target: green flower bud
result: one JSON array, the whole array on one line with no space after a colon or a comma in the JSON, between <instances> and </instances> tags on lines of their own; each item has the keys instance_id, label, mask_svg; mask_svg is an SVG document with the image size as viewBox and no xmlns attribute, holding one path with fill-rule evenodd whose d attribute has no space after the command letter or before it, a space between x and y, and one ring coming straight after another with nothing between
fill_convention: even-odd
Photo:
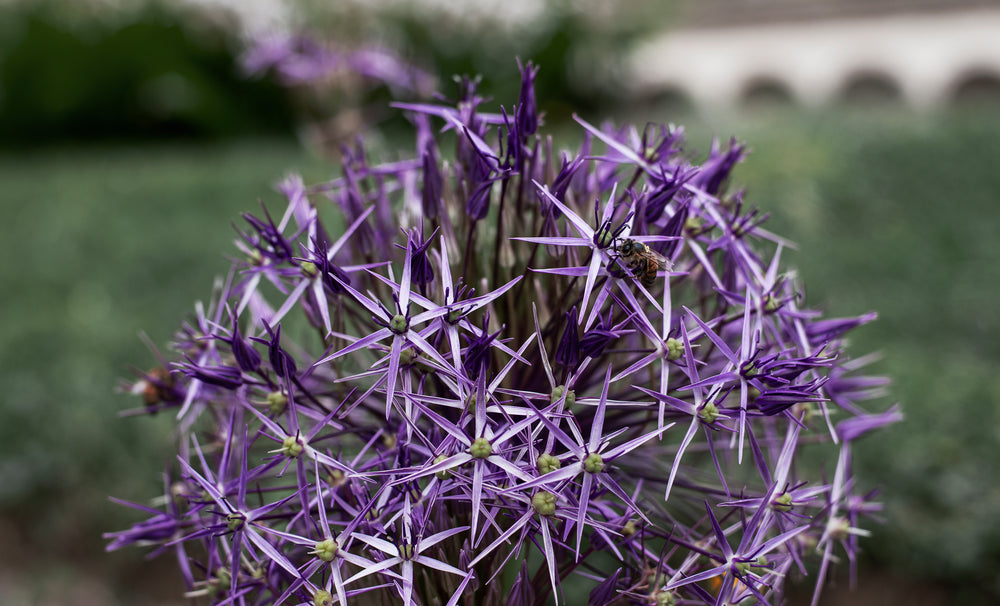
<instances>
[{"instance_id":1,"label":"green flower bud","mask_svg":"<svg viewBox=\"0 0 1000 606\"><path fill-rule=\"evenodd\" d=\"M537 466L538 471L543 475L559 469L561 466L561 461L556 457L548 453L543 453L538 457Z\"/></svg>"},{"instance_id":2,"label":"green flower bud","mask_svg":"<svg viewBox=\"0 0 1000 606\"><path fill-rule=\"evenodd\" d=\"M831 521L829 535L833 540L842 541L847 539L850 534L850 523L846 518L838 517Z\"/></svg>"},{"instance_id":3,"label":"green flower bud","mask_svg":"<svg viewBox=\"0 0 1000 606\"><path fill-rule=\"evenodd\" d=\"M673 592L667 591L658 591L650 596L654 605L657 606L676 606L676 598Z\"/></svg>"},{"instance_id":4,"label":"green flower bud","mask_svg":"<svg viewBox=\"0 0 1000 606\"><path fill-rule=\"evenodd\" d=\"M403 314L397 314L391 318L388 326L393 333L400 334L405 334L408 328L408 320Z\"/></svg>"},{"instance_id":5,"label":"green flower bud","mask_svg":"<svg viewBox=\"0 0 1000 606\"><path fill-rule=\"evenodd\" d=\"M303 276L309 279L315 278L319 274L318 270L316 266L313 262L305 261L300 264L300 270Z\"/></svg>"},{"instance_id":6,"label":"green flower bud","mask_svg":"<svg viewBox=\"0 0 1000 606\"><path fill-rule=\"evenodd\" d=\"M226 515L227 526L230 531L235 531L241 528L246 523L246 518L244 514L237 512Z\"/></svg>"},{"instance_id":7,"label":"green flower bud","mask_svg":"<svg viewBox=\"0 0 1000 606\"><path fill-rule=\"evenodd\" d=\"M602 228L597 234L596 243L598 247L602 249L610 247L614 241L614 237L611 231L606 228Z\"/></svg>"},{"instance_id":8,"label":"green flower bud","mask_svg":"<svg viewBox=\"0 0 1000 606\"><path fill-rule=\"evenodd\" d=\"M331 488L336 488L347 482L346 474L341 469L334 469L327 472L326 479Z\"/></svg>"},{"instance_id":9,"label":"green flower bud","mask_svg":"<svg viewBox=\"0 0 1000 606\"><path fill-rule=\"evenodd\" d=\"M764 312L767 313L772 313L778 310L782 305L781 301L771 293L765 293L762 300Z\"/></svg>"},{"instance_id":10,"label":"green flower bud","mask_svg":"<svg viewBox=\"0 0 1000 606\"><path fill-rule=\"evenodd\" d=\"M394 433L388 432L384 432L382 438L382 443L384 447L388 449L392 449L396 447L397 443L397 437Z\"/></svg>"},{"instance_id":11,"label":"green flower bud","mask_svg":"<svg viewBox=\"0 0 1000 606\"><path fill-rule=\"evenodd\" d=\"M700 217L689 215L685 221L684 227L684 231L693 237L701 234L703 229L702 220Z\"/></svg>"},{"instance_id":12,"label":"green flower bud","mask_svg":"<svg viewBox=\"0 0 1000 606\"><path fill-rule=\"evenodd\" d=\"M565 406L572 406L575 402L575 390L566 390L565 386L559 385L553 389L550 395L550 403L556 403L562 398L564 393L566 393L565 402Z\"/></svg>"},{"instance_id":13,"label":"green flower bud","mask_svg":"<svg viewBox=\"0 0 1000 606\"><path fill-rule=\"evenodd\" d=\"M792 494L785 492L771 500L771 506L774 511L787 512L791 511L793 507L792 502Z\"/></svg>"},{"instance_id":14,"label":"green flower bud","mask_svg":"<svg viewBox=\"0 0 1000 606\"><path fill-rule=\"evenodd\" d=\"M283 441L282 447L278 451L292 458L296 458L304 451L304 445L300 438L293 436L286 436Z\"/></svg>"},{"instance_id":15,"label":"green flower bud","mask_svg":"<svg viewBox=\"0 0 1000 606\"><path fill-rule=\"evenodd\" d=\"M446 480L452 476L450 469L443 469L435 473L436 477L440 480ZM434 459L434 463L436 464L447 459L448 456L441 454Z\"/></svg>"},{"instance_id":16,"label":"green flower bud","mask_svg":"<svg viewBox=\"0 0 1000 606\"><path fill-rule=\"evenodd\" d=\"M469 450L470 454L475 458L484 459L488 457L492 454L492 447L490 443L486 438L480 437L473 441Z\"/></svg>"},{"instance_id":17,"label":"green flower bud","mask_svg":"<svg viewBox=\"0 0 1000 606\"><path fill-rule=\"evenodd\" d=\"M683 342L675 338L671 337L666 340L667 359L670 361L675 361L682 357L684 353L684 346Z\"/></svg>"},{"instance_id":18,"label":"green flower bud","mask_svg":"<svg viewBox=\"0 0 1000 606\"><path fill-rule=\"evenodd\" d=\"M552 516L556 509L556 495L546 491L540 491L533 494L531 501L533 509L541 516Z\"/></svg>"},{"instance_id":19,"label":"green flower bud","mask_svg":"<svg viewBox=\"0 0 1000 606\"><path fill-rule=\"evenodd\" d=\"M277 415L283 412L287 406L288 400L286 395L279 391L274 391L267 394L266 399L269 413L273 415Z\"/></svg>"},{"instance_id":20,"label":"green flower bud","mask_svg":"<svg viewBox=\"0 0 1000 606\"><path fill-rule=\"evenodd\" d=\"M414 348L410 347L400 351L399 358L400 364L403 366L407 366L413 363L417 359L418 355L417 351Z\"/></svg>"},{"instance_id":21,"label":"green flower bud","mask_svg":"<svg viewBox=\"0 0 1000 606\"><path fill-rule=\"evenodd\" d=\"M621 528L621 534L626 538L633 537L638 530L638 523L635 519L631 519Z\"/></svg>"},{"instance_id":22,"label":"green flower bud","mask_svg":"<svg viewBox=\"0 0 1000 606\"><path fill-rule=\"evenodd\" d=\"M604 470L605 464L601 455L597 453L590 453L583 461L584 470L589 473L599 473Z\"/></svg>"},{"instance_id":23,"label":"green flower bud","mask_svg":"<svg viewBox=\"0 0 1000 606\"><path fill-rule=\"evenodd\" d=\"M313 550L309 553L316 556L319 559L325 562L329 562L333 560L339 550L339 548L335 540L331 538L320 542L316 543Z\"/></svg>"},{"instance_id":24,"label":"green flower bud","mask_svg":"<svg viewBox=\"0 0 1000 606\"><path fill-rule=\"evenodd\" d=\"M764 567L768 564L766 557L762 556L751 562L736 562L735 567L741 576L746 576L750 572L759 575L768 570Z\"/></svg>"},{"instance_id":25,"label":"green flower bud","mask_svg":"<svg viewBox=\"0 0 1000 606\"><path fill-rule=\"evenodd\" d=\"M713 403L709 402L704 405L698 413L703 422L710 424L716 421L720 415L717 407Z\"/></svg>"},{"instance_id":26,"label":"green flower bud","mask_svg":"<svg viewBox=\"0 0 1000 606\"><path fill-rule=\"evenodd\" d=\"M219 583L220 588L229 588L231 584L232 578L230 570L225 567L221 566L216 569L215 576L216 581Z\"/></svg>"}]
</instances>

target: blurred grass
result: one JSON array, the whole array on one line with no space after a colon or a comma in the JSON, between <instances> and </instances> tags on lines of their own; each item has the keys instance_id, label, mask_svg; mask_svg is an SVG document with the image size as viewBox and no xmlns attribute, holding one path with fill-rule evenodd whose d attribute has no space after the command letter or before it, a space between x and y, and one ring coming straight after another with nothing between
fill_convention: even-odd
<instances>
[{"instance_id":1,"label":"blurred grass","mask_svg":"<svg viewBox=\"0 0 1000 606\"><path fill-rule=\"evenodd\" d=\"M1000 413L1000 380L996 374L1000 361L1000 242L995 235L1000 231L1000 116L994 111L957 111L919 116L884 107L878 111L775 114L747 125L736 134L750 143L753 152L736 176L749 190L745 199L773 214L770 228L797 241L802 247L784 260L797 269L806 286L807 302L837 317L878 310L880 320L857 330L852 337L854 353L884 352L876 370L893 378L892 401L901 401L907 421L859 444L855 463L862 490L881 486L888 526L873 528L876 539L862 542L870 557L903 578L936 580L947 584L954 603L996 603L1000 589L995 571L1000 563Z\"/></svg>"},{"instance_id":2,"label":"blurred grass","mask_svg":"<svg viewBox=\"0 0 1000 606\"><path fill-rule=\"evenodd\" d=\"M4 388L0 443L0 545L21 547L1 549L0 563L34 572L0 582L0 603L84 603L53 598L54 588L77 584L88 569L94 576L127 584L126 558L101 556L101 532L120 529L137 520L128 510L108 503L108 494L143 502L162 489L159 477L170 451L170 418L117 418L118 411L142 405L137 399L112 393L119 378L132 378L129 367L149 368L158 364L137 336L143 330L160 346L167 342L196 299L208 300L213 278L229 269L224 255L234 253L232 225L241 211L259 209L258 200L273 204L280 198L271 185L289 169L300 168L312 182L326 175L294 141L266 139L216 146L190 145L72 148L0 156L3 259L0 276L5 292L0 298L0 383ZM150 603L123 598L120 603Z\"/></svg>"},{"instance_id":3,"label":"blurred grass","mask_svg":"<svg viewBox=\"0 0 1000 606\"><path fill-rule=\"evenodd\" d=\"M156 364L135 334L144 329L158 345L165 343L195 300L209 297L213 276L226 271L237 213L280 200L270 186L290 168L302 171L308 184L334 172L287 140L250 140L232 144L80 148L0 156L4 296L0 297L0 383L5 390L0 432L0 543L18 544L27 554L0 556L0 564L31 572L15 581L0 577L0 603L40 603L57 588L96 578L112 584L101 603L148 603L173 596L180 586L143 584L172 571L168 556L157 566L140 563L137 551L100 557L100 532L122 528L133 520L124 509L106 503L106 494L142 501L159 490L159 471L169 450L169 418L117 419L117 411L140 403L111 391L130 366L149 367ZM880 321L855 331L854 354L881 350L885 357L874 370L894 377L893 399L903 402L906 422L858 445L857 468L862 489L882 486L888 524L863 544L872 562L903 583L936 582L965 603L987 603L1000 592L994 572L1000 564L1000 426L998 422L1000 297L1000 171L1000 114L958 112L918 116L887 111L764 114L749 120L694 124L688 129L691 151L707 150L711 132L748 140L752 153L735 177L748 191L746 201L772 213L769 228L800 243L800 251L786 251L785 264L797 268L807 288L805 301L837 317L878 310ZM38 576L51 569L71 580L58 582Z\"/></svg>"}]
</instances>

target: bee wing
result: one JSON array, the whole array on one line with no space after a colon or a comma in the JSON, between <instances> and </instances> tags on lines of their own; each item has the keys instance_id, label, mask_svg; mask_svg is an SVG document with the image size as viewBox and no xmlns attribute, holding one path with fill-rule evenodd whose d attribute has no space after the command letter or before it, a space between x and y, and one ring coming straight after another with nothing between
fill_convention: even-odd
<instances>
[{"instance_id":1,"label":"bee wing","mask_svg":"<svg viewBox=\"0 0 1000 606\"><path fill-rule=\"evenodd\" d=\"M659 268L663 270L668 271L672 269L673 265L667 258L653 250L647 246L646 251L646 255L655 260L659 264Z\"/></svg>"}]
</instances>

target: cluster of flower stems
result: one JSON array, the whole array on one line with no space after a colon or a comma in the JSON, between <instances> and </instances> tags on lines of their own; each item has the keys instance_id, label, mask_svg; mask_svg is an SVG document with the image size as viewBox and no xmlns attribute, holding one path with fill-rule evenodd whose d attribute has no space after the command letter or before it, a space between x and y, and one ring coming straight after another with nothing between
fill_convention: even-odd
<instances>
[{"instance_id":1,"label":"cluster of flower stems","mask_svg":"<svg viewBox=\"0 0 1000 606\"><path fill-rule=\"evenodd\" d=\"M506 604L763 604L782 603L787 578L813 574L815 602L835 560L856 558L860 519L880 506L854 488L850 451L856 437L901 418L896 409L870 414L858 403L882 395L885 379L861 374L871 357L849 358L843 334L875 316L826 320L805 307L798 283L779 263L788 242L761 227L766 218L728 188L730 171L745 155L741 144L714 145L701 165L682 154L683 131L673 126L596 127L578 118L583 141L575 151L561 150L542 134L532 86L538 70L528 63L517 103L490 114L474 80L459 79L454 100L394 105L414 124L416 152L380 159L360 141L344 148L338 178L308 187L295 175L280 182L285 208L245 215L236 242L243 255L173 342L174 355L130 385L151 412L171 411L177 418L177 454L165 473L163 501L153 505L127 504L149 515L130 529L109 534L111 550L135 543L174 553L191 596L209 596L213 604ZM807 449L817 452L808 466L800 459Z\"/></svg>"}]
</instances>

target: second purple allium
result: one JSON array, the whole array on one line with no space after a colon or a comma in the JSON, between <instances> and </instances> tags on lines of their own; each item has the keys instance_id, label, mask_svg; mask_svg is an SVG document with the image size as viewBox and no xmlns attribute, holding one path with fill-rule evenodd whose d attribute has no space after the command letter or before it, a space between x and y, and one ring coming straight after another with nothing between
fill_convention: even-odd
<instances>
[{"instance_id":1,"label":"second purple allium","mask_svg":"<svg viewBox=\"0 0 1000 606\"><path fill-rule=\"evenodd\" d=\"M883 393L884 379L859 374L867 358L850 359L842 335L875 315L831 321L804 307L799 287L779 262L788 242L761 227L766 218L725 187L745 148L715 145L700 166L682 155L682 131L671 126L599 128L579 119L584 141L577 151L557 151L552 138L541 136L533 86L537 67L523 67L518 103L490 112L472 80L461 80L452 103L396 105L413 119L416 149L401 159L378 161L361 143L344 150L339 178L307 187L297 176L281 182L286 208L249 216L237 244L244 256L175 341L176 362L134 383L150 411L173 410L178 420L178 456L166 473L164 507L135 506L150 518L110 537L112 549L138 543L174 553L191 596L207 595L213 604L431 604L522 605L561 602L607 604L781 603L786 579L814 574L816 601L831 564L845 557L853 565L865 516L879 507L854 487L849 448L860 435L901 418L896 410L870 414L859 403ZM840 453L829 474L800 463L800 453L819 442L833 443Z\"/></svg>"}]
</instances>

